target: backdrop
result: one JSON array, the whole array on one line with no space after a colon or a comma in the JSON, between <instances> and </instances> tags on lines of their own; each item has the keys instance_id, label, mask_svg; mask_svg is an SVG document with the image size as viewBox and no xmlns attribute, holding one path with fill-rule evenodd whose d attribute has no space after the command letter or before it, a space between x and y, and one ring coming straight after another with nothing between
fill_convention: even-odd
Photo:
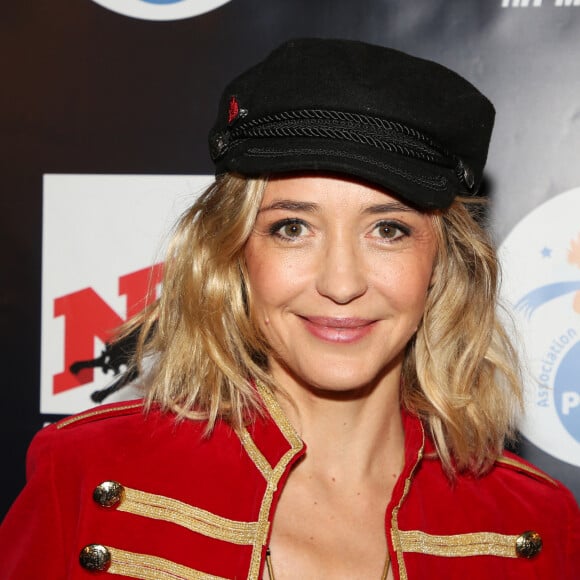
<instances>
[{"instance_id":1,"label":"backdrop","mask_svg":"<svg viewBox=\"0 0 580 580\"><path fill-rule=\"evenodd\" d=\"M442 62L472 80L497 106L497 121L486 176L486 190L492 200L492 221L505 271L504 296L516 325L517 345L526 358L526 420L522 425L521 454L567 484L580 497L580 0L236 0L39 0L33 3L6 2L0 21L1 90L0 95L1 230L0 341L2 384L0 395L3 476L0 510L3 514L23 484L25 449L42 424L94 405L91 395L111 382L119 365L114 353L101 354L112 329L154 297L162 270L160 255L172 221L208 182L212 170L205 137L213 120L220 91L227 81L289 36L330 36L371 41ZM106 398L105 402L136 396L129 386Z\"/></svg>"}]
</instances>

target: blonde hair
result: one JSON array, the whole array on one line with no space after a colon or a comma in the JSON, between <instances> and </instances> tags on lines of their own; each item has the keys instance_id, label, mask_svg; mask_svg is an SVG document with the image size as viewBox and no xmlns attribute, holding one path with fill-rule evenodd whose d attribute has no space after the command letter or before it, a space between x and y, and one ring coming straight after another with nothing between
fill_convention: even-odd
<instances>
[{"instance_id":1,"label":"blonde hair","mask_svg":"<svg viewBox=\"0 0 580 580\"><path fill-rule=\"evenodd\" d=\"M177 225L168 249L164 266L163 289L159 299L121 328L120 338L140 330L134 364L140 374L143 369L144 358L153 361L147 373L147 406L156 401L163 409L176 412L180 418L207 419L209 432L219 418L228 421L238 430L247 420L249 411L262 410L261 402L249 379L254 377L273 389L272 381L265 369L263 353L268 350L250 315L243 250L254 224L266 183L265 179L249 179L228 174L214 182L183 215Z\"/></svg>"},{"instance_id":2,"label":"blonde hair","mask_svg":"<svg viewBox=\"0 0 580 580\"><path fill-rule=\"evenodd\" d=\"M273 390L277 389L267 370L268 346L252 316L251 296L243 257L244 245L251 234L267 180L251 179L229 174L218 179L180 219L166 257L162 297L123 327L123 336L141 328L135 363L139 370L146 356L153 358L147 400L184 417L206 420L208 433L219 418L229 422L238 430L257 412L263 412L262 404L249 379L255 378ZM422 323L406 352L401 390L403 407L420 416L430 430L442 460L449 473L464 468L478 473L490 466L503 449L505 437L512 435L515 408L522 402L515 353L496 313L498 266L491 242L461 201L456 201L450 209L433 216L438 248L433 281Z\"/></svg>"},{"instance_id":3,"label":"blonde hair","mask_svg":"<svg viewBox=\"0 0 580 580\"><path fill-rule=\"evenodd\" d=\"M402 400L405 407L421 416L428 426L442 461L448 472L467 470L477 474L485 472L503 451L507 439L513 438L523 399L518 357L504 326L498 315L499 265L494 247L487 232L474 219L483 202L459 198L447 209L433 218L438 246L432 285L429 292L422 322L406 353L402 382Z\"/></svg>"}]
</instances>

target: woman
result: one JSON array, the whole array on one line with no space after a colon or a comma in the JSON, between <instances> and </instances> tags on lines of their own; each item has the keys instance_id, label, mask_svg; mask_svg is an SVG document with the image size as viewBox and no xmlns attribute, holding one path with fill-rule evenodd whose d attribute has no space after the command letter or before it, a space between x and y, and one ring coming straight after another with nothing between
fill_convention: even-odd
<instances>
[{"instance_id":1,"label":"woman","mask_svg":"<svg viewBox=\"0 0 580 580\"><path fill-rule=\"evenodd\" d=\"M464 79L439 65L384 48L348 41L305 40L288 42L226 87L209 143L219 178L182 218L169 251L161 300L127 326L126 334L143 327L135 365L149 357L147 402L116 404L89 411L42 430L30 447L28 484L3 525L3 572L10 578L85 578L89 572L136 578L270 578L545 578L572 579L578 572L579 513L572 495L556 481L502 449L512 432L522 396L514 353L496 314L497 262L487 237L470 214L484 166L494 113L491 103Z\"/></svg>"}]
</instances>

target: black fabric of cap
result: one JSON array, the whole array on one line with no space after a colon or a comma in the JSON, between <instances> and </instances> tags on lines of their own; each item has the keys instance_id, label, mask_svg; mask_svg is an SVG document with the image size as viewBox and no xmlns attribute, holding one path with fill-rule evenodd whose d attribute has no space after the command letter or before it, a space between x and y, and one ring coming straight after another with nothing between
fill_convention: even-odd
<instances>
[{"instance_id":1,"label":"black fabric of cap","mask_svg":"<svg viewBox=\"0 0 580 580\"><path fill-rule=\"evenodd\" d=\"M439 64L387 48L354 41L323 39L301 39L287 42L274 51L263 61L234 79L226 88L220 101L217 120L209 135L210 152L218 175L229 172L252 176L313 171L338 173L379 186L422 208L447 208L456 195L474 195L478 189L486 159L495 113L492 103L464 78Z\"/></svg>"}]
</instances>

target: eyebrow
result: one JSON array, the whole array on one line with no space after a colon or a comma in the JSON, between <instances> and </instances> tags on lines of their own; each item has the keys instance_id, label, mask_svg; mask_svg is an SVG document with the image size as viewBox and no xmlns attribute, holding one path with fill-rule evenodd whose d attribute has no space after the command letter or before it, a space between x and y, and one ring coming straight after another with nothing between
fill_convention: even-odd
<instances>
[{"instance_id":1,"label":"eyebrow","mask_svg":"<svg viewBox=\"0 0 580 580\"><path fill-rule=\"evenodd\" d=\"M373 205L364 209L363 213L372 215L377 214L393 212L406 212L417 213L417 210L407 205L397 201L393 201L385 204L379 204Z\"/></svg>"},{"instance_id":2,"label":"eyebrow","mask_svg":"<svg viewBox=\"0 0 580 580\"><path fill-rule=\"evenodd\" d=\"M319 206L317 204L308 202L301 202L289 200L279 200L273 202L270 204L259 209L259 213L266 212L264 211L278 210L301 211L306 212L313 213L319 210Z\"/></svg>"},{"instance_id":3,"label":"eyebrow","mask_svg":"<svg viewBox=\"0 0 580 580\"><path fill-rule=\"evenodd\" d=\"M288 200L277 200L266 206L260 208L259 213L275 210L300 211L311 213L317 212L319 208L318 204L307 202L303 202ZM418 211L409 206L397 201L393 201L383 204L377 204L364 208L363 213L372 215L393 212L410 212L415 213Z\"/></svg>"}]
</instances>

